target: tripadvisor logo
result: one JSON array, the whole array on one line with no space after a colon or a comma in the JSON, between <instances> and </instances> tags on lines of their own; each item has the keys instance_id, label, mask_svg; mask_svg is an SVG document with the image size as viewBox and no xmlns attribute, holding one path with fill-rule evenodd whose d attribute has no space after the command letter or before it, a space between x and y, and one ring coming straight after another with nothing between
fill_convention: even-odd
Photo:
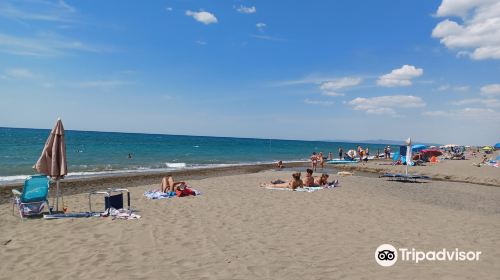
<instances>
[{"instance_id":1,"label":"tripadvisor logo","mask_svg":"<svg viewBox=\"0 0 500 280\"><path fill-rule=\"evenodd\" d=\"M417 264L424 261L478 261L482 252L480 251L462 251L457 248L453 250L449 250L445 248L435 251L423 251L412 248L411 249L405 248L401 248L397 249L393 246L389 244L381 244L375 251L375 259L378 264L385 267L392 266L397 262L399 257L400 261L411 262Z\"/></svg>"}]
</instances>

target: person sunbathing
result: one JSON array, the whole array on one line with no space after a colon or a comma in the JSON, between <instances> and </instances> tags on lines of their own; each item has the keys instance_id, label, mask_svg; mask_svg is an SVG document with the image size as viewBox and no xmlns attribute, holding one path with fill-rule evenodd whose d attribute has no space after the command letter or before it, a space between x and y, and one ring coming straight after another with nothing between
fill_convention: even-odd
<instances>
[{"instance_id":1,"label":"person sunbathing","mask_svg":"<svg viewBox=\"0 0 500 280\"><path fill-rule=\"evenodd\" d=\"M328 182L329 175L325 173L324 173L315 181L315 185L317 186L324 187L335 187L339 185L339 181L337 180L333 180L332 182ZM348 173L351 175L353 173L345 172Z\"/></svg>"},{"instance_id":2,"label":"person sunbathing","mask_svg":"<svg viewBox=\"0 0 500 280\"><path fill-rule=\"evenodd\" d=\"M265 187L282 188L290 188L293 190L298 189L296 188L300 188L304 187L303 182L300 177L301 177L301 173L299 172L292 174L292 178L289 182L279 183L276 182L268 184L261 184L261 187Z\"/></svg>"},{"instance_id":3,"label":"person sunbathing","mask_svg":"<svg viewBox=\"0 0 500 280\"><path fill-rule=\"evenodd\" d=\"M309 187L314 186L315 182L313 175L312 177L313 171L312 169L307 169L305 178L303 182L304 186Z\"/></svg>"},{"instance_id":4,"label":"person sunbathing","mask_svg":"<svg viewBox=\"0 0 500 280\"><path fill-rule=\"evenodd\" d=\"M165 193L168 192L174 192L179 188L177 187L186 186L188 185L184 182L183 181L175 182L172 176L173 175L168 175L162 179L161 186L161 191Z\"/></svg>"},{"instance_id":5,"label":"person sunbathing","mask_svg":"<svg viewBox=\"0 0 500 280\"><path fill-rule=\"evenodd\" d=\"M324 186L329 184L328 181L329 175L325 173L323 174L319 177L319 178L315 180L315 184L318 186Z\"/></svg>"}]
</instances>

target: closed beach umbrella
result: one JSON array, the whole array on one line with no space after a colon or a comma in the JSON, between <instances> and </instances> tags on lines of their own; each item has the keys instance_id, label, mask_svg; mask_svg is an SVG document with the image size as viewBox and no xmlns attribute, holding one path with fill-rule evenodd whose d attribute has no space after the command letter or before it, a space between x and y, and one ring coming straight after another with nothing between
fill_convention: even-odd
<instances>
[{"instance_id":1,"label":"closed beach umbrella","mask_svg":"<svg viewBox=\"0 0 500 280\"><path fill-rule=\"evenodd\" d=\"M40 157L34 166L38 173L46 174L56 180L57 188L56 193L57 199L57 203L56 208L58 211L59 183L59 179L63 178L67 173L66 148L64 137L64 128L60 117L57 121L55 126L52 130L45 144L44 148Z\"/></svg>"},{"instance_id":2,"label":"closed beach umbrella","mask_svg":"<svg viewBox=\"0 0 500 280\"><path fill-rule=\"evenodd\" d=\"M407 148L406 151L406 175L408 175L408 166L412 164L412 145L411 138L408 138L406 141Z\"/></svg>"}]
</instances>

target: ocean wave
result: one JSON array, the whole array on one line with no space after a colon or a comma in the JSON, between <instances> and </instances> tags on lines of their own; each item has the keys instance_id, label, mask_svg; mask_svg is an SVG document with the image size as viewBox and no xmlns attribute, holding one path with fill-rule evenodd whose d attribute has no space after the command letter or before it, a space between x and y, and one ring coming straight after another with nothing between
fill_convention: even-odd
<instances>
[{"instance_id":1,"label":"ocean wave","mask_svg":"<svg viewBox=\"0 0 500 280\"><path fill-rule=\"evenodd\" d=\"M0 176L0 182L7 182L16 181L25 180L29 175L15 175L13 176Z\"/></svg>"},{"instance_id":2,"label":"ocean wave","mask_svg":"<svg viewBox=\"0 0 500 280\"><path fill-rule=\"evenodd\" d=\"M174 163L166 162L165 165L169 168L185 168L187 166L186 163Z\"/></svg>"}]
</instances>

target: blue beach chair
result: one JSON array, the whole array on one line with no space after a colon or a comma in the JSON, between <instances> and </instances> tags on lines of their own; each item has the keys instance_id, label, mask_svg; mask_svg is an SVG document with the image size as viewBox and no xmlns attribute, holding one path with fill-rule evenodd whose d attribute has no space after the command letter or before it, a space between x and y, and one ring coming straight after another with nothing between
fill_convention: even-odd
<instances>
[{"instance_id":1,"label":"blue beach chair","mask_svg":"<svg viewBox=\"0 0 500 280\"><path fill-rule=\"evenodd\" d=\"M21 218L24 218L26 216L37 215L41 214L43 209L45 205L49 205L48 198L49 182L49 178L44 175L29 176L25 181L22 193L16 189L12 189L14 197L13 202L13 213L14 211L14 206L18 207ZM50 208L49 209L49 213L51 213Z\"/></svg>"}]
</instances>

